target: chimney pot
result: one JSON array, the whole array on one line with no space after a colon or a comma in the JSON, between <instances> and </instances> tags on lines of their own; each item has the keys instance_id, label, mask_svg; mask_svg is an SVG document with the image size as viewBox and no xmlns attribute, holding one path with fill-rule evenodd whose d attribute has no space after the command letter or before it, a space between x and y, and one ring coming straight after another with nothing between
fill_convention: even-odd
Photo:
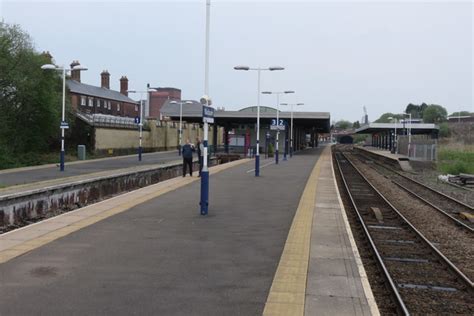
<instances>
[{"instance_id":1,"label":"chimney pot","mask_svg":"<svg viewBox=\"0 0 474 316\"><path fill-rule=\"evenodd\" d=\"M103 88L110 89L110 75L108 71L106 70L104 70L101 74L101 87Z\"/></svg>"},{"instance_id":2,"label":"chimney pot","mask_svg":"<svg viewBox=\"0 0 474 316\"><path fill-rule=\"evenodd\" d=\"M126 96L128 96L128 78L126 76L122 76L120 79L120 93Z\"/></svg>"},{"instance_id":3,"label":"chimney pot","mask_svg":"<svg viewBox=\"0 0 474 316\"><path fill-rule=\"evenodd\" d=\"M71 79L76 81L81 82L80 74L80 70L75 70L71 70ZM80 64L78 60L73 60L73 61L70 65L71 69L73 69L75 66L80 65Z\"/></svg>"}]
</instances>

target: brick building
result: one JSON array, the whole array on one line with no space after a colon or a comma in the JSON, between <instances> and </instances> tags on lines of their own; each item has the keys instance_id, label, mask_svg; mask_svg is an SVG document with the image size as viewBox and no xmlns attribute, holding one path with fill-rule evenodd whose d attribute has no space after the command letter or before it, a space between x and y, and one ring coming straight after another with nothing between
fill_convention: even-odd
<instances>
[{"instance_id":1,"label":"brick building","mask_svg":"<svg viewBox=\"0 0 474 316\"><path fill-rule=\"evenodd\" d=\"M70 95L73 109L79 112L87 114L102 114L125 117L134 117L139 115L138 103L128 97L128 79L125 75L120 78L120 91L110 90L110 73L105 69L101 74L101 87L97 86L81 83L80 70L72 70L70 79L66 82ZM78 61L73 61L70 66L73 67L80 64Z\"/></svg>"},{"instance_id":2,"label":"brick building","mask_svg":"<svg viewBox=\"0 0 474 316\"><path fill-rule=\"evenodd\" d=\"M145 109L145 117L155 118L157 119L161 119L161 109L167 100L177 100L177 101L181 100L181 90L176 88L163 87L161 88L152 88L157 91L150 92L149 97L149 107Z\"/></svg>"}]
</instances>

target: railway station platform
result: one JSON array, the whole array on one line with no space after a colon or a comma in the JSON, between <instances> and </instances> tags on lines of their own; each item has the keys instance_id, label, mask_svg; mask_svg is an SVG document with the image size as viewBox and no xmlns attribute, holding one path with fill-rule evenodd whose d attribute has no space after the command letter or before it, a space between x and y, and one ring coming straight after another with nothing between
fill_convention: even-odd
<instances>
[{"instance_id":1,"label":"railway station platform","mask_svg":"<svg viewBox=\"0 0 474 316\"><path fill-rule=\"evenodd\" d=\"M359 146L354 146L355 149L366 153L375 158L400 168L402 170L408 172L412 172L413 170L409 157L405 155L398 154L392 153L385 149L381 149L376 147L364 146L365 147Z\"/></svg>"},{"instance_id":2,"label":"railway station platform","mask_svg":"<svg viewBox=\"0 0 474 316\"><path fill-rule=\"evenodd\" d=\"M200 189L198 177L180 177L161 182L0 235L0 315L85 315L114 314L181 315L378 315L377 309L347 221L335 182L329 146L301 151L290 159L275 165L273 160L261 160L261 177L254 177L254 161L240 160L210 168L210 201L209 216L200 216L198 204Z\"/></svg>"},{"instance_id":3,"label":"railway station platform","mask_svg":"<svg viewBox=\"0 0 474 316\"><path fill-rule=\"evenodd\" d=\"M0 187L5 187L19 185L31 184L37 182L48 181L80 176L84 177L90 174L109 172L120 169L129 168L134 168L142 166L167 163L181 160L176 149L172 151L147 153L142 154L142 161L139 163L137 155L119 156L70 162L66 162L64 172L59 171L58 164L49 164L36 166L8 169L0 170Z\"/></svg>"}]
</instances>

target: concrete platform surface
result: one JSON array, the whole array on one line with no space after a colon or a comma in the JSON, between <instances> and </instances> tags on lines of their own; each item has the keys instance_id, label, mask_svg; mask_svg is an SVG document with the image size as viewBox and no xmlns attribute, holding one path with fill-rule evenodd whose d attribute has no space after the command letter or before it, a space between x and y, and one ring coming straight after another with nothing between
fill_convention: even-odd
<instances>
[{"instance_id":1,"label":"concrete platform surface","mask_svg":"<svg viewBox=\"0 0 474 316\"><path fill-rule=\"evenodd\" d=\"M336 184L332 161L330 156L325 156L320 159L321 171L318 176L311 237L310 259L307 280L305 307L305 315L375 315L379 314L363 265L356 247Z\"/></svg>"},{"instance_id":2,"label":"concrete platform surface","mask_svg":"<svg viewBox=\"0 0 474 316\"><path fill-rule=\"evenodd\" d=\"M335 184L329 147L303 151L276 166L271 159L261 161L262 170L259 179L254 176L254 161L240 160L211 168L210 207L209 216L199 216L200 180L195 177L175 178L112 198L0 236L0 315L262 315L379 315Z\"/></svg>"},{"instance_id":3,"label":"concrete platform surface","mask_svg":"<svg viewBox=\"0 0 474 316\"><path fill-rule=\"evenodd\" d=\"M210 214L206 217L199 216L199 181L195 178L177 178L152 186L60 216L58 221L37 225L35 232L27 228L0 236L0 260L5 261L0 266L0 315L102 315L106 314L129 315L258 315L262 313L300 197L321 150L304 150L288 161L282 161L277 166L270 161L262 161L261 177L257 178L253 175L253 162L229 164L226 170L222 164L222 171L211 176Z\"/></svg>"},{"instance_id":4,"label":"concrete platform surface","mask_svg":"<svg viewBox=\"0 0 474 316\"><path fill-rule=\"evenodd\" d=\"M149 153L143 154L141 163L137 160L139 156L135 155L96 159L66 163L64 172L59 171L59 167L54 164L13 169L0 170L0 186L8 186L26 184L34 182L44 181L76 176L118 169L148 165L158 164L181 160L176 149L176 151Z\"/></svg>"}]
</instances>

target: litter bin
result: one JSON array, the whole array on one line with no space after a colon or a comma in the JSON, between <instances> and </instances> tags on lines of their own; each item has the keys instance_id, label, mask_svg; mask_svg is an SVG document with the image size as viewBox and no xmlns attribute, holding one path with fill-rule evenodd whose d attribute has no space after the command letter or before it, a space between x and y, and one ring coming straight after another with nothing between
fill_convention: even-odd
<instances>
[{"instance_id":1,"label":"litter bin","mask_svg":"<svg viewBox=\"0 0 474 316\"><path fill-rule=\"evenodd\" d=\"M78 145L77 151L78 155L78 159L81 160L85 160L86 158L86 146L84 145Z\"/></svg>"}]
</instances>

